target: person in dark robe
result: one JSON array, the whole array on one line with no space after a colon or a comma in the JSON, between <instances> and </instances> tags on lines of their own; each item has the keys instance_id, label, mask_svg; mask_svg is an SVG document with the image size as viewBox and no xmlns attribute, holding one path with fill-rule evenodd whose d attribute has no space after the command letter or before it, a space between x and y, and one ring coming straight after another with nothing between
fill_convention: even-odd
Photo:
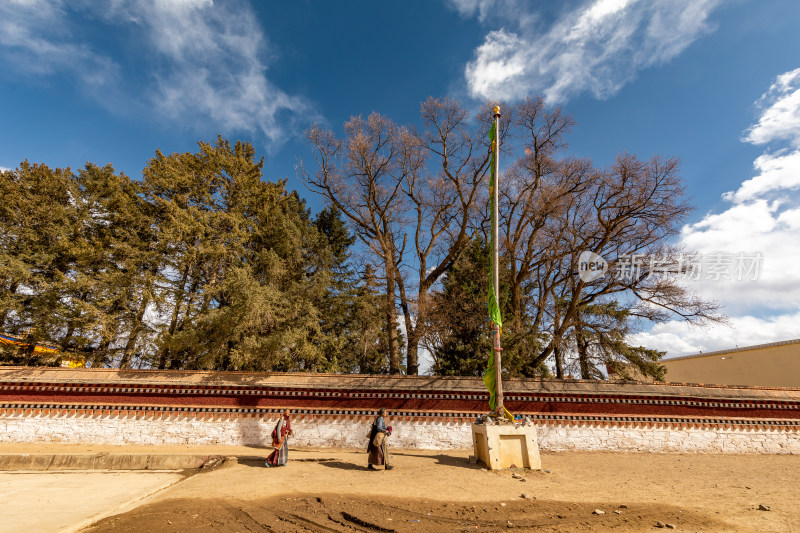
<instances>
[{"instance_id":1,"label":"person in dark robe","mask_svg":"<svg viewBox=\"0 0 800 533\"><path fill-rule=\"evenodd\" d=\"M266 467L277 466L286 466L288 459L288 438L292 433L290 422L290 410L286 409L282 416L279 419L272 433L272 446L274 450L266 460Z\"/></svg>"},{"instance_id":2,"label":"person in dark robe","mask_svg":"<svg viewBox=\"0 0 800 533\"><path fill-rule=\"evenodd\" d=\"M368 469L373 470L377 470L374 466L384 466L384 469L388 470L392 468L388 463L387 444L386 439L391 433L391 427L387 427L384 417L385 413L385 409L381 408L376 419L373 423L371 428L367 450L368 454Z\"/></svg>"}]
</instances>

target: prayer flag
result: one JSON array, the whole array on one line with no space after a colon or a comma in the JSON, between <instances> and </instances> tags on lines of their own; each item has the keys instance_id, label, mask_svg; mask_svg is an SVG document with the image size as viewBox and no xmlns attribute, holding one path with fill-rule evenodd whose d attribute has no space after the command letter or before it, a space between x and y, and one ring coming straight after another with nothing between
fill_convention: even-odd
<instances>
[{"instance_id":1,"label":"prayer flag","mask_svg":"<svg viewBox=\"0 0 800 533\"><path fill-rule=\"evenodd\" d=\"M491 219L493 223L497 215L494 211L494 203L493 198L496 193L497 177L495 172L497 152L497 142L496 121L493 122L489 133L489 137L491 149L490 172L490 205ZM502 319L497 294L495 294L494 263L496 259L493 252L490 267L490 279L488 301L488 308L491 321L500 328L502 327ZM493 412L497 407L497 396L494 342L493 343L492 350L483 378L484 383L490 393L490 398L489 402L490 408ZM490 232L490 250L494 250L495 231Z\"/></svg>"}]
</instances>

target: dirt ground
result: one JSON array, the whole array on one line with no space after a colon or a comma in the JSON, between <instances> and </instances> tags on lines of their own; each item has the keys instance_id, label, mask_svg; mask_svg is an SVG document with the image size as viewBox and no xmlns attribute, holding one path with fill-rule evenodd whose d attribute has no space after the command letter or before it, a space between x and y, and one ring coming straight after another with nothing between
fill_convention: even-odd
<instances>
[{"instance_id":1,"label":"dirt ground","mask_svg":"<svg viewBox=\"0 0 800 533\"><path fill-rule=\"evenodd\" d=\"M694 531L800 531L800 456L643 454L564 452L542 454L543 471L490 471L466 461L470 451L442 451L395 450L390 456L394 469L372 473L365 468L366 455L350 450L290 450L290 464L283 468L265 468L256 451L252 457L229 461L218 469L193 476L152 497L133 510L106 519L84 531L91 532L124 531L279 531L432 531L638 531Z\"/></svg>"}]
</instances>

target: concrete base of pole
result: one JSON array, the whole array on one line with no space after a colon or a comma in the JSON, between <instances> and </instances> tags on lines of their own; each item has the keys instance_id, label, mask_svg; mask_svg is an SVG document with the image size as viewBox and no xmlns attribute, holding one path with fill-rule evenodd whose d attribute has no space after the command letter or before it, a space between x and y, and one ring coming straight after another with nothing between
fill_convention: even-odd
<instances>
[{"instance_id":1,"label":"concrete base of pole","mask_svg":"<svg viewBox=\"0 0 800 533\"><path fill-rule=\"evenodd\" d=\"M490 470L499 470L511 468L526 468L536 470L541 470L541 463L536 428L532 426L516 426L509 424L488 425L482 424L472 424L472 432L475 458L487 465Z\"/></svg>"}]
</instances>

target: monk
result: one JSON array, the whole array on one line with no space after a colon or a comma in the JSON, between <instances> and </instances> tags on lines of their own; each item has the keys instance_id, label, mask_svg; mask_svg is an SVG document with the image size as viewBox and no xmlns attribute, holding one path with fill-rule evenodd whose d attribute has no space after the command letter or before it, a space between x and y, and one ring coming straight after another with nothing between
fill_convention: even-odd
<instances>
[{"instance_id":1,"label":"monk","mask_svg":"<svg viewBox=\"0 0 800 533\"><path fill-rule=\"evenodd\" d=\"M283 414L279 419L272 433L272 446L274 450L266 460L266 467L277 466L286 466L288 459L288 436L293 434L290 424L290 410L286 409Z\"/></svg>"},{"instance_id":2,"label":"monk","mask_svg":"<svg viewBox=\"0 0 800 533\"><path fill-rule=\"evenodd\" d=\"M386 412L384 408L381 408L375 421L373 422L369 438L369 443L367 448L368 454L368 470L378 470L374 466L384 466L385 471L393 468L388 464L387 445L386 439L391 433L391 427L387 427L385 421L384 416Z\"/></svg>"}]
</instances>

